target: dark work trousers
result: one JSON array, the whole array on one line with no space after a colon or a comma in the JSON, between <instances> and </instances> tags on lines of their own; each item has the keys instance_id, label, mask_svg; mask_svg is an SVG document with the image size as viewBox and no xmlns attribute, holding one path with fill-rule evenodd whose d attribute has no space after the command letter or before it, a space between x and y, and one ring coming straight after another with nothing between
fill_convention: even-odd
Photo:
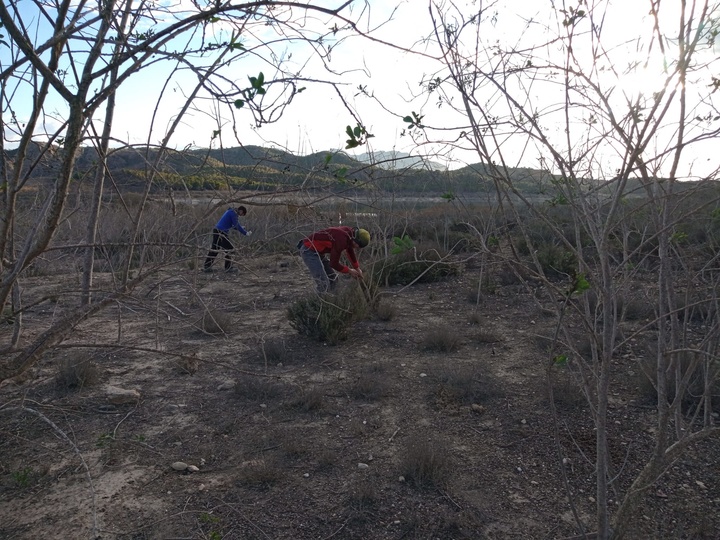
<instances>
[{"instance_id":1,"label":"dark work trousers","mask_svg":"<svg viewBox=\"0 0 720 540\"><path fill-rule=\"evenodd\" d=\"M305 264L308 268L311 276L315 282L318 293L325 293L333 290L337 282L338 275L334 269L330 266L330 262L328 258L319 254L314 250L301 245L300 250L300 254Z\"/></svg>"},{"instance_id":2,"label":"dark work trousers","mask_svg":"<svg viewBox=\"0 0 720 540\"><path fill-rule=\"evenodd\" d=\"M225 251L225 269L228 270L232 268L232 263L231 252L235 249L229 238L227 232L214 228L212 232L212 241L211 246L204 264L204 268L208 270L210 269L216 256L218 255L221 250Z\"/></svg>"}]
</instances>

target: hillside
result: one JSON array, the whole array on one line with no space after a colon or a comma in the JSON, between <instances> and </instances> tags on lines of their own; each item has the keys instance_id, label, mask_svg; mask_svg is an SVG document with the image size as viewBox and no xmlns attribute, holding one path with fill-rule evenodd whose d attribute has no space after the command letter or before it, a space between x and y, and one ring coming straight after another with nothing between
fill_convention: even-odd
<instances>
[{"instance_id":1,"label":"hillside","mask_svg":"<svg viewBox=\"0 0 720 540\"><path fill-rule=\"evenodd\" d=\"M194 190L227 189L275 190L301 186L305 189L376 191L387 191L395 193L433 193L478 194L494 192L494 187L488 168L482 164L476 164L452 171L431 166L417 168L411 163L400 160L393 163L408 166L400 168L388 168L393 162L383 158L387 153L380 152L375 155L375 165L357 160L338 150L317 152L309 155L299 156L279 149L254 146L208 149L168 150L158 162L158 149L141 146L112 150L108 157L108 171L114 185L123 190L143 190L149 178L153 180L154 191L165 191L169 188ZM43 153L43 147L36 145L29 149L30 160L25 172L30 183L53 183L62 155L62 147L53 147ZM508 169L518 189L530 195L545 193L551 185L552 176L542 171L526 168ZM78 183L87 185L94 178L98 159L96 149L84 146L77 159L75 178ZM12 162L16 150L6 151L6 158Z\"/></svg>"}]
</instances>

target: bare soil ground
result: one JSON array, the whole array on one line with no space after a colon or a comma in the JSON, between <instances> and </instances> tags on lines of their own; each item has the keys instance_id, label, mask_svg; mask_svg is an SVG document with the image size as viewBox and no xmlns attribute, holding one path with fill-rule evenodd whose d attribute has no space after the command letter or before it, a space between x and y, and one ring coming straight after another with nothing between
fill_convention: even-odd
<instances>
[{"instance_id":1,"label":"bare soil ground","mask_svg":"<svg viewBox=\"0 0 720 540\"><path fill-rule=\"evenodd\" d=\"M113 308L75 330L71 342L118 344L117 348L66 348L45 359L27 380L0 387L0 538L16 540L97 538L118 540L163 539L551 539L579 535L560 473L564 466L576 511L591 532L595 508L593 468L595 437L591 419L580 392L560 377L556 385L559 438L555 438L544 373L545 358L537 336L547 334L554 323L521 285L500 286L477 307L470 300L478 270L469 266L460 277L443 282L382 290L383 299L397 310L389 321L374 317L354 325L347 341L328 346L298 335L286 318L287 306L313 288L297 256L275 255L246 260L240 274L201 274L185 268L169 270L144 290L143 301ZM720 539L720 445L712 439L696 447L648 489L629 536L635 539ZM611 412L611 449L617 497L621 497L647 456L654 426L653 406L636 364L647 352L640 340L616 359ZM66 389L56 381L61 361L89 354L100 370L98 383L79 389ZM75 276L64 282L44 275L26 289L25 305L49 292L76 288ZM227 335L210 335L197 328L206 305L230 318ZM427 350L426 338L438 329L458 338L457 347L449 353ZM29 329L51 319L62 307L47 301L32 308L26 319ZM117 398L109 387L138 391L139 400ZM184 462L198 470L173 470L174 462ZM167 353L196 357L197 363Z\"/></svg>"}]
</instances>

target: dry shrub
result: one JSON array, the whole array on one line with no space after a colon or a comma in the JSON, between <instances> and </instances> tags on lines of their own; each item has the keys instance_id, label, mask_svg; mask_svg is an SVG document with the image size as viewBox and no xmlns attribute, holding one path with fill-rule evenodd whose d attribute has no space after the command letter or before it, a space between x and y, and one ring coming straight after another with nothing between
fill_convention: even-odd
<instances>
[{"instance_id":1,"label":"dry shrub","mask_svg":"<svg viewBox=\"0 0 720 540\"><path fill-rule=\"evenodd\" d=\"M68 358L61 361L56 374L55 380L58 387L64 390L71 390L80 389L97 383L99 379L99 370L96 364L88 357L82 357L78 358Z\"/></svg>"},{"instance_id":2,"label":"dry shrub","mask_svg":"<svg viewBox=\"0 0 720 540\"><path fill-rule=\"evenodd\" d=\"M384 379L381 375L381 371L367 369L362 371L359 376L350 386L348 392L353 398L368 401L374 401L384 397L387 391L387 386Z\"/></svg>"},{"instance_id":3,"label":"dry shrub","mask_svg":"<svg viewBox=\"0 0 720 540\"><path fill-rule=\"evenodd\" d=\"M367 317L370 309L367 299L360 286L357 282L353 282L347 287L342 287L337 294L330 293L319 295L310 295L295 302L287 309L287 314L290 325L302 335L321 341L335 344L346 339L352 323Z\"/></svg>"},{"instance_id":4,"label":"dry shrub","mask_svg":"<svg viewBox=\"0 0 720 540\"><path fill-rule=\"evenodd\" d=\"M390 321L396 316L398 311L397 307L393 304L386 301L380 301L377 305L375 309L375 313L380 320L386 321Z\"/></svg>"},{"instance_id":5,"label":"dry shrub","mask_svg":"<svg viewBox=\"0 0 720 540\"><path fill-rule=\"evenodd\" d=\"M460 338L453 328L445 325L441 325L433 328L425 333L422 343L424 349L429 351L438 352L452 352L458 349L460 342Z\"/></svg>"},{"instance_id":6,"label":"dry shrub","mask_svg":"<svg viewBox=\"0 0 720 540\"><path fill-rule=\"evenodd\" d=\"M411 250L391 256L373 263L370 273L372 277L372 281L386 286L399 285L408 285L412 283L424 283L440 281L460 273L460 266L447 260L442 249L428 249L421 253Z\"/></svg>"},{"instance_id":7,"label":"dry shrub","mask_svg":"<svg viewBox=\"0 0 720 540\"><path fill-rule=\"evenodd\" d=\"M503 341L503 336L499 333L494 330L490 329L482 329L474 336L475 342L486 344L499 343Z\"/></svg>"},{"instance_id":8,"label":"dry shrub","mask_svg":"<svg viewBox=\"0 0 720 540\"><path fill-rule=\"evenodd\" d=\"M267 459L259 459L244 463L237 473L238 482L243 485L260 489L264 489L269 487L281 480L283 476L282 470L274 459L269 458Z\"/></svg>"},{"instance_id":9,"label":"dry shrub","mask_svg":"<svg viewBox=\"0 0 720 540\"><path fill-rule=\"evenodd\" d=\"M323 407L324 401L324 395L321 389L317 387L312 387L310 388L299 388L291 400L289 401L288 406L292 409L308 412L318 411Z\"/></svg>"},{"instance_id":10,"label":"dry shrub","mask_svg":"<svg viewBox=\"0 0 720 540\"><path fill-rule=\"evenodd\" d=\"M246 376L237 381L234 388L235 394L238 398L255 402L265 402L271 400L283 398L287 392L286 387L282 384L266 377L258 376Z\"/></svg>"},{"instance_id":11,"label":"dry shrub","mask_svg":"<svg viewBox=\"0 0 720 540\"><path fill-rule=\"evenodd\" d=\"M481 372L475 365L464 366L448 362L438 367L438 386L434 396L444 404L465 405L476 403L481 403L497 395L499 391L496 381L488 374Z\"/></svg>"},{"instance_id":12,"label":"dry shrub","mask_svg":"<svg viewBox=\"0 0 720 540\"><path fill-rule=\"evenodd\" d=\"M681 353L675 359L680 365L680 377L684 377L689 373L688 385L682 400L682 408L684 412L692 412L703 399L706 383L710 389L710 393L713 397L716 411L717 405L716 396L720 395L720 365L716 360L708 366L703 365L702 359L696 360L692 352ZM656 364L655 343L649 346L651 353L639 361L640 372L638 383L643 399L651 403L657 403L656 376ZM671 367L668 371L668 399L671 401L675 399L676 383L678 382L675 369Z\"/></svg>"},{"instance_id":13,"label":"dry shrub","mask_svg":"<svg viewBox=\"0 0 720 540\"><path fill-rule=\"evenodd\" d=\"M287 347L284 339L280 338L270 338L264 339L260 342L260 357L269 364L287 363L291 355Z\"/></svg>"},{"instance_id":14,"label":"dry shrub","mask_svg":"<svg viewBox=\"0 0 720 540\"><path fill-rule=\"evenodd\" d=\"M200 322L200 329L205 333L212 335L221 335L228 334L233 325L231 316L227 313L214 309L209 309L205 311Z\"/></svg>"},{"instance_id":15,"label":"dry shrub","mask_svg":"<svg viewBox=\"0 0 720 540\"><path fill-rule=\"evenodd\" d=\"M437 441L428 440L419 436L413 436L407 442L403 451L400 464L400 473L406 480L418 488L443 487L449 476L452 465L448 448L443 444Z\"/></svg>"},{"instance_id":16,"label":"dry shrub","mask_svg":"<svg viewBox=\"0 0 720 540\"><path fill-rule=\"evenodd\" d=\"M587 404L586 398L580 385L580 381L575 378L570 370L570 366L556 363L552 366L550 374L553 393L554 403L559 409L572 410L580 408Z\"/></svg>"},{"instance_id":17,"label":"dry shrub","mask_svg":"<svg viewBox=\"0 0 720 540\"><path fill-rule=\"evenodd\" d=\"M375 482L368 478L361 478L353 483L350 489L350 493L348 498L347 505L358 513L364 513L375 509L378 503L378 498L375 486Z\"/></svg>"}]
</instances>

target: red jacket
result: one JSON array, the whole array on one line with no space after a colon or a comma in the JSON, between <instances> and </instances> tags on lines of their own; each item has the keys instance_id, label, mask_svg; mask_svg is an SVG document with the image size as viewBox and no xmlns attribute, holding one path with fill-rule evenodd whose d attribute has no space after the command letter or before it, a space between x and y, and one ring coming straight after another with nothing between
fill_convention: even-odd
<instances>
[{"instance_id":1,"label":"red jacket","mask_svg":"<svg viewBox=\"0 0 720 540\"><path fill-rule=\"evenodd\" d=\"M341 273L348 273L349 269L348 267L340 263L340 256L344 250L348 258L354 269L360 268L353 246L354 232L353 227L343 226L337 226L318 231L308 236L302 243L306 248L313 249L321 255L330 254L330 264L333 269Z\"/></svg>"}]
</instances>

